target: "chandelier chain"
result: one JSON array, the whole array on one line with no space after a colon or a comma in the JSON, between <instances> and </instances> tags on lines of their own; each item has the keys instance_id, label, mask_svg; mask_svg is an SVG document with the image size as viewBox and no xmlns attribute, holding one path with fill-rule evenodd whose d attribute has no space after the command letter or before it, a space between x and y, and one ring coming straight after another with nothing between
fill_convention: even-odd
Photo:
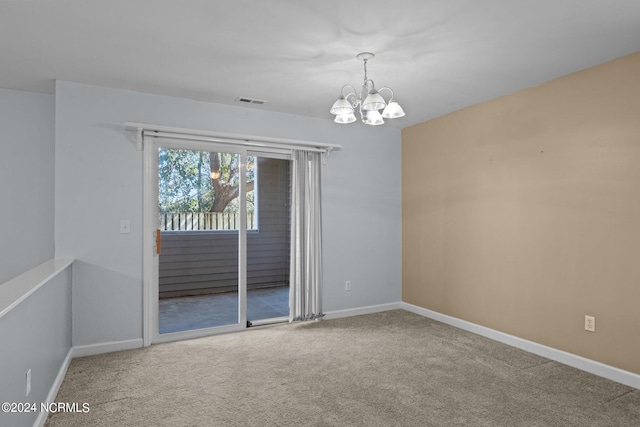
<instances>
[{"instance_id":1,"label":"chandelier chain","mask_svg":"<svg viewBox=\"0 0 640 427\"><path fill-rule=\"evenodd\" d=\"M364 80L366 84L367 78L367 63L368 59L364 59L363 61L364 65Z\"/></svg>"}]
</instances>

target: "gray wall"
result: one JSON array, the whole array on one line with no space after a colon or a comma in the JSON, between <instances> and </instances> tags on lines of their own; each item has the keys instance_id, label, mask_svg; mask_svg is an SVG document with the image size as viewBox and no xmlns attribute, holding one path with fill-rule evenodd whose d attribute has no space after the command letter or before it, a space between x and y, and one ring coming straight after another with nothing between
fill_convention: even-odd
<instances>
[{"instance_id":1,"label":"gray wall","mask_svg":"<svg viewBox=\"0 0 640 427\"><path fill-rule=\"evenodd\" d=\"M52 258L54 253L53 213L54 207L54 97L50 95L0 89L0 285L30 269Z\"/></svg>"},{"instance_id":2,"label":"gray wall","mask_svg":"<svg viewBox=\"0 0 640 427\"><path fill-rule=\"evenodd\" d=\"M0 336L2 342L0 348L0 402L37 402L39 412L39 402L44 402L71 346L71 266L69 266L0 318ZM33 425L39 413L14 414L0 412L0 425L16 427ZM31 394L25 397L25 378L27 369L31 369Z\"/></svg>"},{"instance_id":3,"label":"gray wall","mask_svg":"<svg viewBox=\"0 0 640 427\"><path fill-rule=\"evenodd\" d=\"M0 89L0 220L0 285L53 258L54 246L54 97L50 95ZM44 402L71 346L71 266L40 288L0 318L0 400L12 402ZM0 412L0 426L32 426L38 413L8 414ZM32 390L29 397L25 397L25 376L28 369L32 371Z\"/></svg>"},{"instance_id":4,"label":"gray wall","mask_svg":"<svg viewBox=\"0 0 640 427\"><path fill-rule=\"evenodd\" d=\"M234 231L162 231L162 251L159 258L159 285L160 297L195 295L218 292L236 291L238 286L238 233ZM289 284L290 222L290 160L257 158L257 203L258 229L247 233L247 288L252 289Z\"/></svg>"},{"instance_id":5,"label":"gray wall","mask_svg":"<svg viewBox=\"0 0 640 427\"><path fill-rule=\"evenodd\" d=\"M323 180L325 310L329 311L401 301L401 209L400 130L386 127L371 128L360 124L337 125L330 119L318 119L264 111L64 82L56 82L56 136L55 211L56 257L75 257L73 293L74 346L140 338L142 333L142 153L136 151L134 134L124 130L122 124L127 121L224 132L294 139L312 140L343 145L344 149L331 155L324 169ZM131 234L119 234L120 219L131 219ZM353 291L345 293L344 280L352 280Z\"/></svg>"}]
</instances>

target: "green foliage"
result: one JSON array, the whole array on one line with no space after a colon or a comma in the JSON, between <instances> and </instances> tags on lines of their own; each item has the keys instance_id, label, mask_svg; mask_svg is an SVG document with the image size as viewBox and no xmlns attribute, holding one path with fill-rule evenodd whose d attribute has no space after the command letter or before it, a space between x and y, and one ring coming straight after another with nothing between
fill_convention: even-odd
<instances>
[{"instance_id":1,"label":"green foliage","mask_svg":"<svg viewBox=\"0 0 640 427\"><path fill-rule=\"evenodd\" d=\"M159 177L159 212L209 212L213 205L215 196L211 167L212 156L218 155L220 166L219 182L235 187L239 185L238 169L240 156L228 153L214 153L199 151L160 148L159 153L158 171ZM238 212L238 206L237 197L227 205L224 212ZM254 190L247 195L247 207L249 211L253 210L253 204ZM255 168L249 168L246 175L248 183L255 179ZM249 157L249 163L255 163L255 158Z\"/></svg>"}]
</instances>

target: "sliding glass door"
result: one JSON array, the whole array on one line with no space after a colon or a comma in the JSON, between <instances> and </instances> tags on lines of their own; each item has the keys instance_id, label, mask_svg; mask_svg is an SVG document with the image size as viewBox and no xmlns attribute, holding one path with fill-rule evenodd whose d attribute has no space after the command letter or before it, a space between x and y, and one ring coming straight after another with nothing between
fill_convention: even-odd
<instances>
[{"instance_id":1,"label":"sliding glass door","mask_svg":"<svg viewBox=\"0 0 640 427\"><path fill-rule=\"evenodd\" d=\"M252 197L251 171L247 168L248 158L246 151L209 143L166 140L155 140L153 144L156 185L155 192L154 216L157 220L155 253L155 275L154 286L156 298L153 341L157 342L206 335L215 331L224 332L246 328L246 263L247 199Z\"/></svg>"},{"instance_id":2,"label":"sliding glass door","mask_svg":"<svg viewBox=\"0 0 640 427\"><path fill-rule=\"evenodd\" d=\"M252 325L271 322L281 319L288 320L289 312L289 275L291 246L290 241L291 175L290 160L286 158L277 158L255 155L249 157L249 167L255 172L253 194L247 197L247 205L249 216L249 227L247 235L247 318Z\"/></svg>"},{"instance_id":3,"label":"sliding glass door","mask_svg":"<svg viewBox=\"0 0 640 427\"><path fill-rule=\"evenodd\" d=\"M155 271L154 342L168 341L244 329L250 325L287 320L289 315L290 197L291 184L290 161L287 156L250 152L240 148L203 142L192 142L156 139L153 143L155 186L154 216L157 220L155 254Z\"/></svg>"},{"instance_id":4,"label":"sliding glass door","mask_svg":"<svg viewBox=\"0 0 640 427\"><path fill-rule=\"evenodd\" d=\"M239 272L240 210L239 195L241 154L224 152L162 147L158 149L158 229L161 236L161 250L159 256L159 333L161 334L239 324Z\"/></svg>"}]
</instances>

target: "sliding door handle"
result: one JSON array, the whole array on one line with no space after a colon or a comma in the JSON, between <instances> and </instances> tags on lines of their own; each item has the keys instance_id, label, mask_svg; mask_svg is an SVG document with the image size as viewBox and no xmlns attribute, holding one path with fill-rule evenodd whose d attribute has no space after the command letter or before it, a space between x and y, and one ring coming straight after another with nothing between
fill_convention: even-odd
<instances>
[{"instance_id":1,"label":"sliding door handle","mask_svg":"<svg viewBox=\"0 0 640 427\"><path fill-rule=\"evenodd\" d=\"M161 231L162 230L158 229L156 231L156 253L159 254L161 253L162 239L161 235Z\"/></svg>"}]
</instances>

